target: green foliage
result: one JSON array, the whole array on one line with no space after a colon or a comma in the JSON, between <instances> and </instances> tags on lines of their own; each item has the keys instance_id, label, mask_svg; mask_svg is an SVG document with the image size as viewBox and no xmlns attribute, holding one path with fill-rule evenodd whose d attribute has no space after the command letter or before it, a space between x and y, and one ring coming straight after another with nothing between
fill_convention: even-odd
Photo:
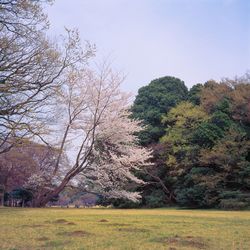
<instances>
[{"instance_id":1,"label":"green foliage","mask_svg":"<svg viewBox=\"0 0 250 250\"><path fill-rule=\"evenodd\" d=\"M152 190L154 191L149 194L151 195L146 195L144 198L144 205L145 203L147 207L152 208L162 207L166 205L164 201L165 197L165 195L163 191L159 189L154 189L156 190Z\"/></svg>"},{"instance_id":2,"label":"green foliage","mask_svg":"<svg viewBox=\"0 0 250 250\"><path fill-rule=\"evenodd\" d=\"M249 206L250 204L250 199L244 194L249 193L250 188L249 183L250 183L249 162L246 157L249 151L249 141L245 139L244 135L239 133L237 130L230 129L225 136L221 139L211 148L200 149L196 164L201 167L191 166L191 169L183 174L177 183L177 189L180 193L177 197L177 201L182 205L194 207L194 203L198 207L220 207L226 209L228 203L228 208L233 208L232 204L233 200L235 204L235 210L237 207L236 203L241 203L238 208L242 207L244 202L244 207ZM203 196L200 196L200 187L202 187ZM196 197L195 201L191 196Z\"/></svg>"},{"instance_id":3,"label":"green foliage","mask_svg":"<svg viewBox=\"0 0 250 250\"><path fill-rule=\"evenodd\" d=\"M10 192L11 197L15 199L21 199L27 201L28 201L32 200L33 196L31 192L31 191L28 190L23 188L17 188Z\"/></svg>"},{"instance_id":4,"label":"green foliage","mask_svg":"<svg viewBox=\"0 0 250 250\"><path fill-rule=\"evenodd\" d=\"M229 105L228 103L225 99L224 101L219 103L214 113L211 114L209 121L207 121L201 124L193 134L192 138L192 142L197 144L202 147L210 147L214 146L219 139L223 138L227 130L234 125L233 121L227 113L229 112Z\"/></svg>"},{"instance_id":5,"label":"green foliage","mask_svg":"<svg viewBox=\"0 0 250 250\"><path fill-rule=\"evenodd\" d=\"M163 117L163 123L167 125L165 137L164 135L160 141L166 145L171 145L167 152L167 160L166 162L167 166L173 168L169 171L174 172L182 174L188 166L193 157L197 150L196 144L190 144L190 141L194 132L196 131L200 124L208 120L208 116L202 108L193 104L189 102L182 102L176 107L171 109L167 115Z\"/></svg>"},{"instance_id":6,"label":"green foliage","mask_svg":"<svg viewBox=\"0 0 250 250\"><path fill-rule=\"evenodd\" d=\"M8 199L11 199L20 200L21 203L20 204L21 206L25 206L26 203L32 201L33 197L33 195L31 191L27 189L23 188L19 188L12 190L9 194Z\"/></svg>"},{"instance_id":7,"label":"green foliage","mask_svg":"<svg viewBox=\"0 0 250 250\"><path fill-rule=\"evenodd\" d=\"M235 210L243 209L248 208L250 207L250 193L245 193L240 190L235 190L237 191L226 191L221 193L220 196L220 200L219 207L224 209Z\"/></svg>"},{"instance_id":8,"label":"green foliage","mask_svg":"<svg viewBox=\"0 0 250 250\"><path fill-rule=\"evenodd\" d=\"M212 115L211 119L211 123L215 125L224 131L228 130L231 126L232 126L233 122L227 114L221 111L217 111Z\"/></svg>"},{"instance_id":9,"label":"green foliage","mask_svg":"<svg viewBox=\"0 0 250 250\"><path fill-rule=\"evenodd\" d=\"M250 109L249 101L250 91L249 81L239 80L226 80L221 83L210 81L203 85L199 84L193 86L188 93L181 83L175 85L171 83L177 79L168 77L154 80L147 86L140 89L132 110L135 118L142 119L147 128L140 136L142 145L152 145L155 167L140 175L148 184L139 189L143 194L142 206L151 207L165 206L173 202L181 206L196 208L210 208L215 207L225 209L242 209L250 207Z\"/></svg>"},{"instance_id":10,"label":"green foliage","mask_svg":"<svg viewBox=\"0 0 250 250\"><path fill-rule=\"evenodd\" d=\"M140 207L141 203L139 202L134 202L130 200L126 199L119 198L121 199L108 198L102 197L100 196L97 202L98 205L105 206L109 206L111 205L116 208L126 208L124 209L132 208L136 208Z\"/></svg>"},{"instance_id":11,"label":"green foliage","mask_svg":"<svg viewBox=\"0 0 250 250\"><path fill-rule=\"evenodd\" d=\"M201 100L200 99L201 97L200 96L203 86L202 84L197 84L193 86L192 87L189 91L188 96L188 101L189 101L194 104L196 105L200 105Z\"/></svg>"},{"instance_id":12,"label":"green foliage","mask_svg":"<svg viewBox=\"0 0 250 250\"><path fill-rule=\"evenodd\" d=\"M183 129L194 129L200 122L201 121L206 120L208 117L204 110L200 107L196 106L193 104L187 101L183 102L182 102L177 106L171 109L167 114L168 115L164 115L162 120L163 124L177 127Z\"/></svg>"},{"instance_id":13,"label":"green foliage","mask_svg":"<svg viewBox=\"0 0 250 250\"><path fill-rule=\"evenodd\" d=\"M204 206L203 202L202 202L203 200L205 189L204 187L197 185L196 186L188 187L190 188L186 187L185 189L181 188L180 189L176 189L177 196L176 197L177 201L181 206L197 208L197 207L199 208Z\"/></svg>"},{"instance_id":14,"label":"green foliage","mask_svg":"<svg viewBox=\"0 0 250 250\"><path fill-rule=\"evenodd\" d=\"M192 143L199 145L201 147L211 147L215 144L218 139L222 138L224 134L222 129L220 128L215 124L209 122L205 122L201 124L193 134L192 139Z\"/></svg>"},{"instance_id":15,"label":"green foliage","mask_svg":"<svg viewBox=\"0 0 250 250\"><path fill-rule=\"evenodd\" d=\"M189 102L183 102L170 110L163 118L163 123L166 127L166 134L162 137L161 142L165 144L166 164L169 170L168 173L175 181L173 184L177 204L187 207L219 207L225 209L241 209L250 206L250 202L249 195L245 195L250 192L250 143L245 124L239 123L234 117L234 104L230 96L233 96L234 90L228 90L228 86L219 86L214 82L209 85L211 87L210 91L214 91L218 94L214 100L207 100L201 105L195 105ZM207 88L205 88L205 92L210 95Z\"/></svg>"},{"instance_id":16,"label":"green foliage","mask_svg":"<svg viewBox=\"0 0 250 250\"><path fill-rule=\"evenodd\" d=\"M222 100L217 103L215 107L216 107L215 110L220 111L229 115L231 112L231 107L232 109L230 102L228 98L223 98Z\"/></svg>"},{"instance_id":17,"label":"green foliage","mask_svg":"<svg viewBox=\"0 0 250 250\"><path fill-rule=\"evenodd\" d=\"M142 120L145 125L147 126L146 130L139 135L142 144L147 145L153 143L158 142L159 138L164 134L164 128L161 122L162 115L169 111L173 107L181 101L185 100L187 97L188 91L183 81L177 78L167 76L154 80L147 86L140 88L137 95L132 108L133 117Z\"/></svg>"}]
</instances>

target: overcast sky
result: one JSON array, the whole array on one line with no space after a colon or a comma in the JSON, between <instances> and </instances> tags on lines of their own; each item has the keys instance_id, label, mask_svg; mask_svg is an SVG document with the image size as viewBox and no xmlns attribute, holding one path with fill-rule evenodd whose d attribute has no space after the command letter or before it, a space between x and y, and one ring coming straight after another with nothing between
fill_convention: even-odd
<instances>
[{"instance_id":1,"label":"overcast sky","mask_svg":"<svg viewBox=\"0 0 250 250\"><path fill-rule=\"evenodd\" d=\"M250 0L70 0L55 0L54 5L50 6L47 10L51 24L51 31L55 34L63 33L64 26L71 28L79 28L82 40L88 40L96 45L98 58L110 56L116 69L123 71L127 76L122 88L136 94L139 88L146 85L153 79L168 75L177 77L184 81L189 88L198 81L202 83L210 79L218 80L224 77L231 77L244 74L250 67Z\"/></svg>"}]
</instances>

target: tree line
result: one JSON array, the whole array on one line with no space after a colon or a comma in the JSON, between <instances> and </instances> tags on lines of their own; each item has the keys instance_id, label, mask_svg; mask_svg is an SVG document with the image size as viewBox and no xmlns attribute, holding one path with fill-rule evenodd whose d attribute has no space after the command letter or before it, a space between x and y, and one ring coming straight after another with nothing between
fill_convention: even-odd
<instances>
[{"instance_id":1,"label":"tree line","mask_svg":"<svg viewBox=\"0 0 250 250\"><path fill-rule=\"evenodd\" d=\"M181 79L170 77L165 77L154 80L148 85L140 89L132 107L133 117L141 119L147 128L139 133L140 143L145 146L152 148L155 166L147 167L143 171L137 174L149 184L139 189L144 195L140 206L156 207L174 205L195 208L210 208L239 209L249 207L250 203L250 86L250 75L246 74L242 77L231 79L224 79L219 82L211 80L203 84L196 84L189 91Z\"/></svg>"}]
</instances>

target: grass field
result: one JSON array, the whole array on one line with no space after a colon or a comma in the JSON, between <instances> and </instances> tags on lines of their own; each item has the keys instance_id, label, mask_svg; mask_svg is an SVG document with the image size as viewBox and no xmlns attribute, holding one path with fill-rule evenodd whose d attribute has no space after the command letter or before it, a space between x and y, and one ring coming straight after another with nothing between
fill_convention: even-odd
<instances>
[{"instance_id":1,"label":"grass field","mask_svg":"<svg viewBox=\"0 0 250 250\"><path fill-rule=\"evenodd\" d=\"M158 209L146 210L83 209L71 209L49 208L40 209L0 208L0 249L24 250L43 249L156 249L212 249L216 250L223 249L228 250L233 249L250 249L250 211L237 212L221 211L195 210Z\"/></svg>"}]
</instances>

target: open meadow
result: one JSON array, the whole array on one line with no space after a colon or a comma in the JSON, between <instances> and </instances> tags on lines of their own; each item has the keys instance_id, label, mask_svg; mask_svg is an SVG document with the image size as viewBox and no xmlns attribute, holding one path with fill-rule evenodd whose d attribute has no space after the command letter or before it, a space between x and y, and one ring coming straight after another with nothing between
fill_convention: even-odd
<instances>
[{"instance_id":1,"label":"open meadow","mask_svg":"<svg viewBox=\"0 0 250 250\"><path fill-rule=\"evenodd\" d=\"M2 208L0 211L0 249L24 250L33 249L170 249L212 249L216 250L223 249L229 250L230 249L250 249L250 211L233 212L229 211L160 209L153 209L149 210L143 209L122 210L118 209L104 209L44 208L40 209L24 208Z\"/></svg>"}]
</instances>

